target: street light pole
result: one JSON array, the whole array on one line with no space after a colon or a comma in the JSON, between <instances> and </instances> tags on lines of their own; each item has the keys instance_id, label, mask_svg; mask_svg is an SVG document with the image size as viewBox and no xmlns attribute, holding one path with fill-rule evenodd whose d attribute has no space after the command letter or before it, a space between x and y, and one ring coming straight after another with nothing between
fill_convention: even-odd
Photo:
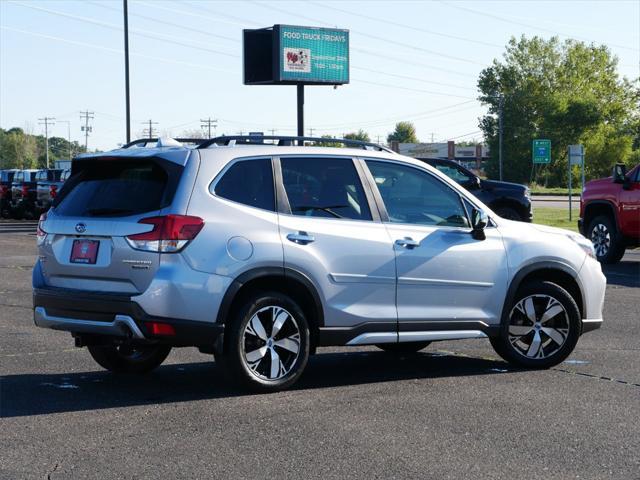
<instances>
[{"instance_id":1,"label":"street light pole","mask_svg":"<svg viewBox=\"0 0 640 480\"><path fill-rule=\"evenodd\" d=\"M502 181L503 179L503 118L504 96L500 93L498 98L499 102L498 108L499 118L499 153L498 151L499 157L499 180Z\"/></svg>"},{"instance_id":2,"label":"street light pole","mask_svg":"<svg viewBox=\"0 0 640 480\"><path fill-rule=\"evenodd\" d=\"M126 140L128 144L131 140L130 115L130 94L129 71L129 51L128 28L128 0L123 0L124 28L124 43L125 65L125 84L126 106Z\"/></svg>"}]
</instances>

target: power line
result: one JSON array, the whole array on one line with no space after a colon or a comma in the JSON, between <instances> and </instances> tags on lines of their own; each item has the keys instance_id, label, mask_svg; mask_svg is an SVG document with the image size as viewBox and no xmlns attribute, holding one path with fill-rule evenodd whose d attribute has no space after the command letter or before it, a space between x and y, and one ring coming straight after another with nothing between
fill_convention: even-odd
<instances>
[{"instance_id":1,"label":"power line","mask_svg":"<svg viewBox=\"0 0 640 480\"><path fill-rule=\"evenodd\" d=\"M92 128L89 124L89 120L92 120L94 117L94 112L86 111L80 113L80 119L85 121L85 125L81 127L81 131L85 131L85 152L89 151L88 150L88 137L90 132L92 132Z\"/></svg>"},{"instance_id":2,"label":"power line","mask_svg":"<svg viewBox=\"0 0 640 480\"><path fill-rule=\"evenodd\" d=\"M332 10L354 16L382 23L386 25L392 25L419 32L467 42L474 44L478 44L488 46L502 48L503 45L487 42L480 40L435 31L423 28L417 27L407 24L393 21L387 18L383 19L367 15L361 12L354 12L336 7L323 4L313 1L308 2L309 3L323 8Z\"/></svg>"},{"instance_id":3,"label":"power line","mask_svg":"<svg viewBox=\"0 0 640 480\"><path fill-rule=\"evenodd\" d=\"M45 126L46 152L46 168L49 169L49 140L48 129L49 125L55 125L55 117L48 117L47 116L38 119L40 124Z\"/></svg>"},{"instance_id":4,"label":"power line","mask_svg":"<svg viewBox=\"0 0 640 480\"><path fill-rule=\"evenodd\" d=\"M486 12L477 10L470 8L452 4L442 0L437 0L441 3L450 7L478 15L494 19L499 21L517 25L528 28L568 38L572 38L594 43L604 43L606 42L598 42L586 37L575 35L568 35L558 31L542 27L532 25ZM618 44L606 43L608 45L618 48L634 51L639 51L640 49Z\"/></svg>"}]
</instances>

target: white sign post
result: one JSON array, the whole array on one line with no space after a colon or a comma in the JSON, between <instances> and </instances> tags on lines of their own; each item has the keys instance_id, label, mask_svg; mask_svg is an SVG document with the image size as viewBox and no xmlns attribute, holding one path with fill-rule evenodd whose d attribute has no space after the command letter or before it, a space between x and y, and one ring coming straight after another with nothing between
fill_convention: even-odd
<instances>
[{"instance_id":1,"label":"white sign post","mask_svg":"<svg viewBox=\"0 0 640 480\"><path fill-rule=\"evenodd\" d=\"M582 190L584 190L585 179L584 160L584 145L570 145L568 148L568 153L569 163L568 169L569 201L569 220L572 221L572 182L571 167L574 165L581 165L581 176Z\"/></svg>"}]
</instances>

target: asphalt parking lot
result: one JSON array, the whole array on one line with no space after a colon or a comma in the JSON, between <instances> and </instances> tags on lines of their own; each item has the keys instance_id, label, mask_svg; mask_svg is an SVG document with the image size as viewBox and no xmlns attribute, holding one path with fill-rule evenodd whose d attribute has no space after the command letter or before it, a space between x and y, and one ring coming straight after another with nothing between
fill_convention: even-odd
<instances>
[{"instance_id":1,"label":"asphalt parking lot","mask_svg":"<svg viewBox=\"0 0 640 480\"><path fill-rule=\"evenodd\" d=\"M605 268L608 279L604 328L582 337L573 355L564 364L546 371L514 370L498 359L486 341L440 342L415 355L394 357L371 348L319 349L295 390L269 395L247 395L228 386L212 359L192 349L175 349L165 364L153 373L141 377L115 376L100 369L84 349L75 349L69 334L38 329L32 324L30 270L35 258L35 239L33 235L6 233L0 235L0 473L2 479L81 478L451 478L640 479L640 250L630 251L619 265Z\"/></svg>"}]
</instances>

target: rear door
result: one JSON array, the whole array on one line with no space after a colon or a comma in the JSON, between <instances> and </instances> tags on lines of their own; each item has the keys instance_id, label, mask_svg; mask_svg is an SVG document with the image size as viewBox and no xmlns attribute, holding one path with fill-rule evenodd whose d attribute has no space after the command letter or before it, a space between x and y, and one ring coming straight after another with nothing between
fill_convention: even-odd
<instances>
[{"instance_id":1,"label":"rear door","mask_svg":"<svg viewBox=\"0 0 640 480\"><path fill-rule=\"evenodd\" d=\"M136 250L125 240L128 235L150 231L154 225L139 223L140 219L161 215L170 206L184 167L170 161L156 158L118 158L114 159L89 159L80 161L49 213L42 227L47 234L40 242L40 257L45 281L49 286L84 290L134 294L144 292L151 281L158 267L161 253Z\"/></svg>"},{"instance_id":2,"label":"rear door","mask_svg":"<svg viewBox=\"0 0 640 480\"><path fill-rule=\"evenodd\" d=\"M277 163L281 169L276 169L284 187L283 197L279 217L280 234L284 248L284 265L303 274L314 283L324 301L325 326L350 328L358 326L364 331L391 332L392 341L396 340L397 318L395 308L395 264L392 244L370 196L366 196L357 165L351 157L298 155L281 157Z\"/></svg>"}]
</instances>

